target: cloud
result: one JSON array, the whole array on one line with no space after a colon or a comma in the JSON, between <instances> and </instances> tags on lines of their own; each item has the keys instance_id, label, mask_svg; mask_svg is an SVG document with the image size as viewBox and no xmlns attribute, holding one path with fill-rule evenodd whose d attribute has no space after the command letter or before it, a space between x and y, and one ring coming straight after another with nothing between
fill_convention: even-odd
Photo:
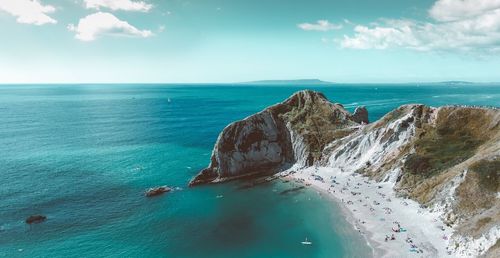
<instances>
[{"instance_id":1,"label":"cloud","mask_svg":"<svg viewBox=\"0 0 500 258\"><path fill-rule=\"evenodd\" d=\"M106 8L110 9L114 11L118 10L129 11L133 11L148 12L153 6L143 1L121 0L84 0L86 9L95 9Z\"/></svg>"},{"instance_id":2,"label":"cloud","mask_svg":"<svg viewBox=\"0 0 500 258\"><path fill-rule=\"evenodd\" d=\"M438 0L429 11L430 16L435 20L430 22L422 22L405 19L383 19L368 26L358 25L354 27L354 36L344 35L339 44L344 48L363 49L374 49L403 48L424 51L441 50L478 51L500 51L500 7L497 0L466 0L460 1ZM471 2L478 3L475 7Z\"/></svg>"},{"instance_id":3,"label":"cloud","mask_svg":"<svg viewBox=\"0 0 500 258\"><path fill-rule=\"evenodd\" d=\"M48 5L43 5L40 1L36 0L0 0L0 10L7 12L13 16L17 17L17 22L19 23L39 25L50 24L54 24L58 22L46 14L52 13L55 11L55 7Z\"/></svg>"},{"instance_id":4,"label":"cloud","mask_svg":"<svg viewBox=\"0 0 500 258\"><path fill-rule=\"evenodd\" d=\"M110 13L100 12L96 12L98 13L91 14L81 19L80 20L77 26L69 24L67 28L71 31L76 32L75 38L76 38L82 41L92 41L103 35L112 35L134 37L140 37L144 38L152 36L154 34L149 30L140 30L126 22L119 19Z\"/></svg>"},{"instance_id":5,"label":"cloud","mask_svg":"<svg viewBox=\"0 0 500 258\"><path fill-rule=\"evenodd\" d=\"M324 31L337 30L342 28L342 25L340 24L333 24L326 20L318 20L317 23L304 23L296 25L300 28L300 29L308 31Z\"/></svg>"},{"instance_id":6,"label":"cloud","mask_svg":"<svg viewBox=\"0 0 500 258\"><path fill-rule=\"evenodd\" d=\"M432 7L429 11L431 17L438 21L454 21L472 17L480 15L486 12L500 8L500 0L438 0Z\"/></svg>"}]
</instances>

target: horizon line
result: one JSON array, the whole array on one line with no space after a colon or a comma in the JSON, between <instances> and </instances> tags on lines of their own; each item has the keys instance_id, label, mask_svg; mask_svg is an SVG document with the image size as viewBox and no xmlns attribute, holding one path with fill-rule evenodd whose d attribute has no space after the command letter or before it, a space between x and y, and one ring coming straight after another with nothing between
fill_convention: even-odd
<instances>
[{"instance_id":1,"label":"horizon line","mask_svg":"<svg viewBox=\"0 0 500 258\"><path fill-rule=\"evenodd\" d=\"M280 84L286 86L287 82L295 86L299 86L300 84L309 85L315 85L327 86L333 84L337 85L342 84L358 85L361 84L442 84L446 83L465 84L500 84L500 81L490 81L486 82L470 81L444 80L446 81L417 81L395 82L332 82L319 80L318 82L299 82L305 80L299 79L297 80L263 80L239 82L0 82L0 85L47 85L51 84L56 85L93 85L91 84L110 85L124 84L131 85L136 84L159 85L211 85L215 84L222 85L260 85L265 86L266 82L270 84Z\"/></svg>"}]
</instances>

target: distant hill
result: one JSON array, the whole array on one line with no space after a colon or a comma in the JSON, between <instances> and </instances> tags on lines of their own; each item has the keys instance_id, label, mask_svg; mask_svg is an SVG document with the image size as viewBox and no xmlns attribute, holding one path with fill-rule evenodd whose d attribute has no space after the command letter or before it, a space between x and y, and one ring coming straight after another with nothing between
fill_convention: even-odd
<instances>
[{"instance_id":1,"label":"distant hill","mask_svg":"<svg viewBox=\"0 0 500 258\"><path fill-rule=\"evenodd\" d=\"M460 85L475 84L474 82L464 81L443 81L441 82L436 82L439 84L443 84L456 85Z\"/></svg>"},{"instance_id":2,"label":"distant hill","mask_svg":"<svg viewBox=\"0 0 500 258\"><path fill-rule=\"evenodd\" d=\"M333 82L321 81L323 80L315 79L300 79L296 80L262 80L258 81L242 82L238 84L245 84L266 85L310 85L315 84L313 85L322 84L333 84Z\"/></svg>"}]
</instances>

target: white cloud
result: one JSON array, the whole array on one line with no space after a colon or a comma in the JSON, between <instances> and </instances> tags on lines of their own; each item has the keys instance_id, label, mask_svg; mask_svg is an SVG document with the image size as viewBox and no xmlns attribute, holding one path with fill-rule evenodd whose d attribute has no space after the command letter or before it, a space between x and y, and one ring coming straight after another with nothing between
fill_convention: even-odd
<instances>
[{"instance_id":1,"label":"white cloud","mask_svg":"<svg viewBox=\"0 0 500 258\"><path fill-rule=\"evenodd\" d=\"M438 21L454 21L481 15L489 11L500 8L500 0L438 0L432 7L429 11L431 17Z\"/></svg>"},{"instance_id":2,"label":"white cloud","mask_svg":"<svg viewBox=\"0 0 500 258\"><path fill-rule=\"evenodd\" d=\"M353 29L356 33L354 37L345 36L340 45L345 48L368 49L372 48L377 49L385 49L393 45L399 46L408 45L415 46L417 45L416 40L413 34L412 28L414 25L409 21L406 22L402 21L390 21L398 28L377 26L373 28L359 25Z\"/></svg>"},{"instance_id":3,"label":"white cloud","mask_svg":"<svg viewBox=\"0 0 500 258\"><path fill-rule=\"evenodd\" d=\"M103 35L113 35L135 37L142 37L144 38L152 36L154 34L149 30L140 30L126 22L119 19L112 14L103 12L96 12L98 13L91 14L81 19L80 20L77 26L70 24L68 26L68 30L76 32L75 38L84 41L92 41Z\"/></svg>"},{"instance_id":4,"label":"white cloud","mask_svg":"<svg viewBox=\"0 0 500 258\"><path fill-rule=\"evenodd\" d=\"M368 26L360 25L355 26L353 36L344 35L340 42L342 48L367 49L405 48L424 51L437 50L484 51L498 51L500 47L500 8L497 4L499 0L474 0L479 4L472 9L472 0L457 1L438 0L428 12L435 21L431 22L420 22L412 20L398 19L381 20Z\"/></svg>"},{"instance_id":5,"label":"white cloud","mask_svg":"<svg viewBox=\"0 0 500 258\"><path fill-rule=\"evenodd\" d=\"M296 25L300 28L300 29L308 31L324 31L337 30L342 28L342 25L340 24L333 24L326 20L318 20L317 23L304 23Z\"/></svg>"},{"instance_id":6,"label":"white cloud","mask_svg":"<svg viewBox=\"0 0 500 258\"><path fill-rule=\"evenodd\" d=\"M106 8L110 9L114 11L119 10L129 11L133 11L148 12L153 6L143 1L121 0L84 0L86 8L91 9L95 9Z\"/></svg>"},{"instance_id":7,"label":"white cloud","mask_svg":"<svg viewBox=\"0 0 500 258\"><path fill-rule=\"evenodd\" d=\"M58 22L46 14L52 13L55 11L55 7L48 5L43 5L40 1L36 0L0 0L0 10L7 12L13 16L17 17L17 22L19 23L39 25L48 24L54 24Z\"/></svg>"}]
</instances>

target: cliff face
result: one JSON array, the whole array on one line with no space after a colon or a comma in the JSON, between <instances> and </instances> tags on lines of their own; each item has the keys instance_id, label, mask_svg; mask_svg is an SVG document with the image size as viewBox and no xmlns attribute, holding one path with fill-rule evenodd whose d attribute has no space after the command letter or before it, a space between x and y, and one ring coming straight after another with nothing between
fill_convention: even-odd
<instances>
[{"instance_id":1,"label":"cliff face","mask_svg":"<svg viewBox=\"0 0 500 258\"><path fill-rule=\"evenodd\" d=\"M353 115L346 111L341 105L330 103L323 94L311 91L300 91L283 102L268 108L261 112L229 125L220 133L212 154L210 165L190 182L190 186L227 180L255 174L274 173L284 170L297 163L305 165L311 165L320 159L324 148L329 142L344 136L359 126L361 121L367 122L367 110L362 108L357 113Z\"/></svg>"},{"instance_id":2,"label":"cliff face","mask_svg":"<svg viewBox=\"0 0 500 258\"><path fill-rule=\"evenodd\" d=\"M454 106L435 108L419 105L404 105L389 113L374 123L368 124L368 114L365 108L358 108L353 115L346 111L342 105L330 103L320 92L300 91L283 102L225 128L218 139L213 152L210 165L191 181L190 185L216 182L261 173L276 173L292 166L296 168L316 165L339 168L347 173L359 173L378 181L390 182L398 195L410 198L435 211L441 212L446 223L456 228L456 233L451 242L456 242L455 248L461 250L477 249L478 254L484 253L492 239L500 239L500 110L496 108L483 108ZM498 242L491 250L498 249Z\"/></svg>"},{"instance_id":3,"label":"cliff face","mask_svg":"<svg viewBox=\"0 0 500 258\"><path fill-rule=\"evenodd\" d=\"M500 238L500 110L495 108L449 107L433 108L420 105L405 105L391 112L378 121L328 145L324 151L322 165L340 168L344 171L360 173L379 181L391 182L396 192L401 196L410 198L435 211L441 212L443 221L457 230L451 241L451 246L460 252L481 254L488 249L492 240Z\"/></svg>"},{"instance_id":4,"label":"cliff face","mask_svg":"<svg viewBox=\"0 0 500 258\"><path fill-rule=\"evenodd\" d=\"M204 183L219 182L227 179L231 179L258 173L272 173L289 167L294 161L294 155L289 132L283 120L281 119L269 109L240 121L233 123L226 127L219 136L213 151L210 166L201 171L199 175L190 182L190 186Z\"/></svg>"}]
</instances>

